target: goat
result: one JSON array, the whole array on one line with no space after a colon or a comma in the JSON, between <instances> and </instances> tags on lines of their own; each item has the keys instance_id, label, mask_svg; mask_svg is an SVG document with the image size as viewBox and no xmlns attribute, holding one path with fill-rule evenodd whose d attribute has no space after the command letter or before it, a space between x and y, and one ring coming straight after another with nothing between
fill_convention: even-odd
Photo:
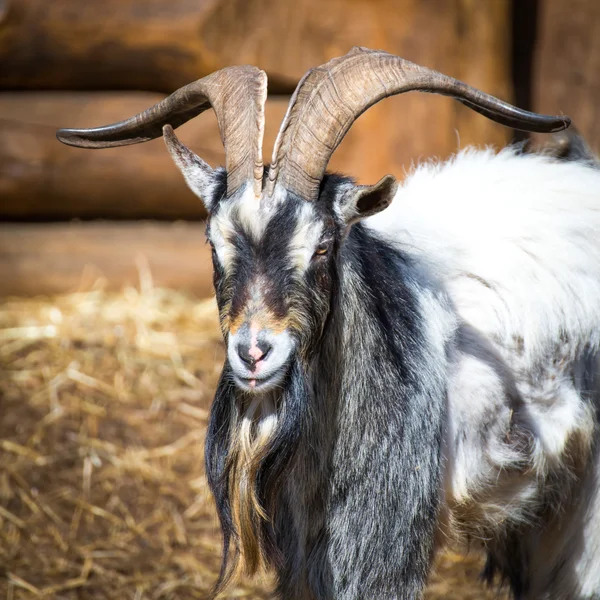
<instances>
[{"instance_id":1,"label":"goat","mask_svg":"<svg viewBox=\"0 0 600 600\"><path fill-rule=\"evenodd\" d=\"M215 595L241 570L250 575L270 566L277 574L277 596L287 600L414 599L422 595L436 550L447 542L482 547L488 556L483 576L490 582L498 575L519 599L600 598L600 504L598 444L600 313L600 170L583 143L566 152L567 160L508 147L500 151L467 149L443 164L423 163L399 186L391 175L370 186L358 185L350 178L325 172L330 157L357 116L384 97L412 90L450 95L494 121L523 130L549 132L567 128L570 119L525 112L449 77L384 52L358 48L307 73L296 88L277 138L270 167L261 162L267 75L252 66L226 68L185 87L143 113L116 124L88 130L59 130L59 140L80 147L120 146L163 136L170 154L208 211L207 236L212 248L215 290L227 355L211 412L206 444L206 470L222 526L225 552ZM213 169L176 139L173 129L210 107L215 110L226 151L226 168Z\"/></svg>"}]
</instances>

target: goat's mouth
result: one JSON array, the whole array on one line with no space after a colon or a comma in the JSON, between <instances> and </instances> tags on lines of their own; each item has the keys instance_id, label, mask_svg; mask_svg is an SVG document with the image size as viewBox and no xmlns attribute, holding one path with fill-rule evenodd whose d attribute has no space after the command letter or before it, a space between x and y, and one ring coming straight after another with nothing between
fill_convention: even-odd
<instances>
[{"instance_id":1,"label":"goat's mouth","mask_svg":"<svg viewBox=\"0 0 600 600\"><path fill-rule=\"evenodd\" d=\"M245 392L250 393L263 393L280 387L287 373L288 367L288 363L282 365L271 373L265 374L263 373L255 375L248 373L241 375L233 372L233 378L236 385Z\"/></svg>"}]
</instances>

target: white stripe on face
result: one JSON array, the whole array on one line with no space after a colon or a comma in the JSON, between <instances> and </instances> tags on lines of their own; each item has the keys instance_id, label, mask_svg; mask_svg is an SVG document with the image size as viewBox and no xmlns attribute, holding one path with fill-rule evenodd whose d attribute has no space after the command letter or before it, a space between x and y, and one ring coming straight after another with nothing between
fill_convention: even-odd
<instances>
[{"instance_id":1,"label":"white stripe on face","mask_svg":"<svg viewBox=\"0 0 600 600\"><path fill-rule=\"evenodd\" d=\"M254 195L252 186L248 185L245 189L243 194L235 203L236 217L243 228L250 236L256 240L260 239L269 217L265 214L266 202L260 202Z\"/></svg>"},{"instance_id":2,"label":"white stripe on face","mask_svg":"<svg viewBox=\"0 0 600 600\"><path fill-rule=\"evenodd\" d=\"M230 240L235 236L235 229L230 218L231 207L228 203L220 209L216 214L211 217L209 235L219 261L221 265L226 271L230 270L234 257L234 248Z\"/></svg>"},{"instance_id":3,"label":"white stripe on face","mask_svg":"<svg viewBox=\"0 0 600 600\"><path fill-rule=\"evenodd\" d=\"M302 273L307 269L320 241L323 228L323 224L321 220L316 218L314 207L310 203L306 202L301 205L295 230L289 245L289 257L295 267Z\"/></svg>"},{"instance_id":4,"label":"white stripe on face","mask_svg":"<svg viewBox=\"0 0 600 600\"><path fill-rule=\"evenodd\" d=\"M210 236L221 265L227 270L232 264L234 251L230 240L237 235L233 222L234 220L240 224L246 234L256 241L260 240L270 219L273 215L275 207L273 203L262 202L254 196L252 186L248 184L240 196L233 199L223 201L216 212L211 218Z\"/></svg>"}]
</instances>

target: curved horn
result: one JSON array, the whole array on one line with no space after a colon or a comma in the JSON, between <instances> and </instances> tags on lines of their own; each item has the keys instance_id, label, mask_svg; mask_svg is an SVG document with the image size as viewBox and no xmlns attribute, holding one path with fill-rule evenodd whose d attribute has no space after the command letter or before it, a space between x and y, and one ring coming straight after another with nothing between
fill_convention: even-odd
<instances>
[{"instance_id":1,"label":"curved horn","mask_svg":"<svg viewBox=\"0 0 600 600\"><path fill-rule=\"evenodd\" d=\"M263 174L262 147L264 128L264 107L267 91L267 78L264 72L252 66L235 66L223 69L183 87L149 109L129 119L110 125L88 129L62 129L57 132L57 138L65 144L87 148L100 148L120 146L143 142L163 136L163 126L168 124L176 128L211 107L215 111L226 156L227 182L227 195L230 196L248 180L252 180L256 197L261 195Z\"/></svg>"},{"instance_id":2,"label":"curved horn","mask_svg":"<svg viewBox=\"0 0 600 600\"><path fill-rule=\"evenodd\" d=\"M347 54L309 71L299 83L292 97L275 143L268 185L269 195L273 193L276 183L308 200L314 200L318 195L319 187L331 156L353 123L363 112L383 98L413 90L452 96L470 108L499 123L518 129L539 132L552 132L564 129L571 123L568 117L542 115L522 110L447 76L385 52L356 47Z\"/></svg>"}]
</instances>

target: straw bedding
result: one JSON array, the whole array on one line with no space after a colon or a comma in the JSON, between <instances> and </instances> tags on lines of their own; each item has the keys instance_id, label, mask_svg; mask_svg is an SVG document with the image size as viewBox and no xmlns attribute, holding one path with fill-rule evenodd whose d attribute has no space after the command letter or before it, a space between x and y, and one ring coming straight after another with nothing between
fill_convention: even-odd
<instances>
[{"instance_id":1,"label":"straw bedding","mask_svg":"<svg viewBox=\"0 0 600 600\"><path fill-rule=\"evenodd\" d=\"M203 442L208 410L224 354L213 300L199 301L174 291L153 288L148 274L138 290L129 289L117 294L97 290L48 298L5 300L0 306L0 597L12 600L29 598L133 600L204 598L218 574L220 546L218 527L203 471ZM452 554L443 555L426 598L471 599L494 598L474 582L481 565L476 556L463 560ZM226 598L268 598L269 582L241 582Z\"/></svg>"}]
</instances>

